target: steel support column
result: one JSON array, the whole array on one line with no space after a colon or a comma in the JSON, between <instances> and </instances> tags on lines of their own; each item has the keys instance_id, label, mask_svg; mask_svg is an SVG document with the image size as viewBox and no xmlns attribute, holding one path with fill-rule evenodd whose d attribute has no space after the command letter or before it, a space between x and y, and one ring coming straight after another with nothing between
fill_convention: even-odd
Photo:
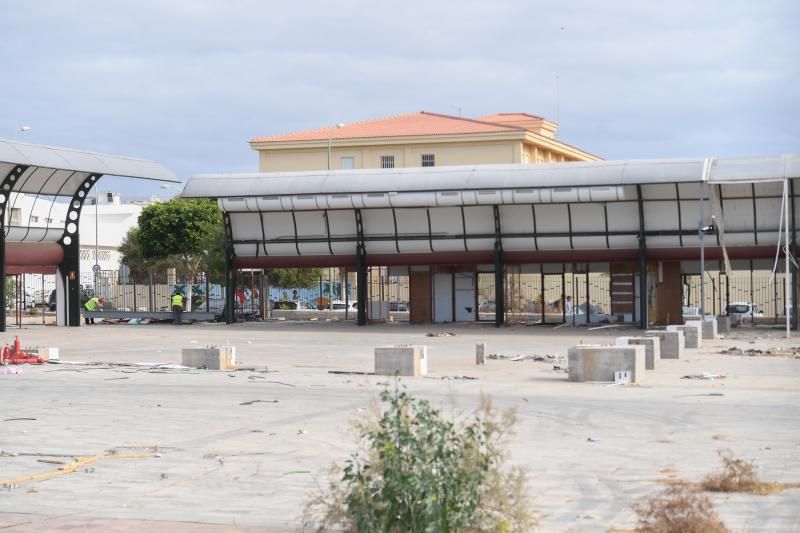
<instances>
[{"instance_id":1,"label":"steel support column","mask_svg":"<svg viewBox=\"0 0 800 533\"><path fill-rule=\"evenodd\" d=\"M368 281L366 259L366 251L364 241L363 223L360 210L356 208L355 213L357 237L356 249L357 263L357 274L356 278L357 284L357 325L362 326L367 325L367 285Z\"/></svg>"},{"instance_id":2,"label":"steel support column","mask_svg":"<svg viewBox=\"0 0 800 533\"><path fill-rule=\"evenodd\" d=\"M640 329L647 329L649 323L648 318L647 278L646 239L641 185L637 185L637 195L639 219L639 280L640 316Z\"/></svg>"},{"instance_id":3,"label":"steel support column","mask_svg":"<svg viewBox=\"0 0 800 533\"><path fill-rule=\"evenodd\" d=\"M0 314L0 332L6 332L5 300L6 302L5 286L6 268L5 255L5 237L6 231L5 224L7 207L9 203L11 191L17 181L29 167L25 165L17 165L11 169L0 184L0 304L3 310Z\"/></svg>"},{"instance_id":4,"label":"steel support column","mask_svg":"<svg viewBox=\"0 0 800 533\"><path fill-rule=\"evenodd\" d=\"M63 313L65 325L75 327L80 325L81 302L80 281L80 250L78 226L82 209L88 193L102 176L101 174L90 174L81 184L71 198L66 217L64 232L59 242L64 252L63 260L58 266L58 274L61 278L65 288L64 309L56 309L59 316Z\"/></svg>"},{"instance_id":5,"label":"steel support column","mask_svg":"<svg viewBox=\"0 0 800 533\"><path fill-rule=\"evenodd\" d=\"M494 205L493 210L495 233L494 256L495 288L495 326L500 327L504 325L505 308L504 295L504 285L505 277L503 259L503 255L499 209L498 205Z\"/></svg>"},{"instance_id":6,"label":"steel support column","mask_svg":"<svg viewBox=\"0 0 800 533\"><path fill-rule=\"evenodd\" d=\"M235 302L235 293L236 287L235 270L233 263L235 256L234 248L232 242L232 232L230 216L228 213L224 213L223 218L225 231L224 234L224 266L225 288L224 319L227 324L236 323Z\"/></svg>"},{"instance_id":7,"label":"steel support column","mask_svg":"<svg viewBox=\"0 0 800 533\"><path fill-rule=\"evenodd\" d=\"M794 184L794 179L789 179L789 206L791 210L790 219L790 229L791 233L790 242L790 252L795 261L791 261L791 295L792 301L791 314L791 327L794 331L798 329L798 269L795 263L797 260L796 223Z\"/></svg>"}]
</instances>

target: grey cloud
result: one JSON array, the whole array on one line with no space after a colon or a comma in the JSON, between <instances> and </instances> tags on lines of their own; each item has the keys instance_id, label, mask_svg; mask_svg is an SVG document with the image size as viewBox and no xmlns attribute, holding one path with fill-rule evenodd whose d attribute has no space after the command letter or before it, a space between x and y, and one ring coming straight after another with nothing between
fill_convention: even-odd
<instances>
[{"instance_id":1,"label":"grey cloud","mask_svg":"<svg viewBox=\"0 0 800 533\"><path fill-rule=\"evenodd\" d=\"M147 0L131 3L90 1L3 3L0 84L0 136L23 123L33 125L28 140L151 157L168 165L185 178L197 172L254 169L258 159L245 142L252 137L425 109L474 117L498 111L524 111L556 119L556 81L558 75L560 133L563 140L605 157L628 158L796 152L800 133L797 123L800 39L792 23L800 18L800 8L793 0L677 2L581 1L555 2L497 1L357 2L235 0L230 2L187 0L166 2Z\"/></svg>"}]
</instances>

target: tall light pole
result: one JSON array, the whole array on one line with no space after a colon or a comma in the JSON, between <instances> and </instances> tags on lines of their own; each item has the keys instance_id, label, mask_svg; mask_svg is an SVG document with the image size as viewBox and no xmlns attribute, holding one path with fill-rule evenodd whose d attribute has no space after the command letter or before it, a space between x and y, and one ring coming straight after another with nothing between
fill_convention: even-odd
<instances>
[{"instance_id":1,"label":"tall light pole","mask_svg":"<svg viewBox=\"0 0 800 533\"><path fill-rule=\"evenodd\" d=\"M341 128L345 125L342 123L338 123L333 126L331 126L329 134L328 146L327 153L327 169L331 171L331 160L332 148L333 134L335 129Z\"/></svg>"},{"instance_id":2,"label":"tall light pole","mask_svg":"<svg viewBox=\"0 0 800 533\"><path fill-rule=\"evenodd\" d=\"M100 269L99 262L99 203L100 193L98 187L99 187L99 183L95 185L95 263L92 268L94 275L94 284L93 291L95 296L98 296L98 289Z\"/></svg>"},{"instance_id":3,"label":"tall light pole","mask_svg":"<svg viewBox=\"0 0 800 533\"><path fill-rule=\"evenodd\" d=\"M327 154L327 170L330 171L331 169L331 162L332 148L333 134L335 129L341 128L345 125L342 123L338 123L330 127L329 136ZM331 266L329 269L329 310L333 310L333 269Z\"/></svg>"}]
</instances>

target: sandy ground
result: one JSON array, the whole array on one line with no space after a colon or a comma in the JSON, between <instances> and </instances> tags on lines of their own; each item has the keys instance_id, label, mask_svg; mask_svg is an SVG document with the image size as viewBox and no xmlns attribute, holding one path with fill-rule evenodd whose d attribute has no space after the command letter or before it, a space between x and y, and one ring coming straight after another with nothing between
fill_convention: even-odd
<instances>
[{"instance_id":1,"label":"sandy ground","mask_svg":"<svg viewBox=\"0 0 800 533\"><path fill-rule=\"evenodd\" d=\"M726 449L755 462L763 480L800 483L800 359L789 356L743 356L718 353L730 347L763 350L800 346L800 338L785 340L777 329L742 330L684 354L681 360L661 360L637 387L571 383L548 362L488 360L486 366L474 366L475 342L487 342L489 353L561 355L573 344L612 342L616 336L636 334L637 330L525 327L495 328L488 325L415 326L391 324L359 328L349 323L269 322L227 326L218 324L125 326L101 325L77 328L33 326L9 330L0 340L9 341L18 333L23 345L59 346L62 361L126 363L147 362L179 363L181 347L230 344L236 346L241 365L256 369L224 373L204 370L156 372L128 367L57 365L24 368L22 374L0 374L0 530L123 531L293 531L305 500L332 462L343 462L356 447L348 426L378 394L386 377L332 374L328 371L371 372L374 346L423 343L429 347L430 376L402 380L411 392L448 408L453 397L461 409L473 409L481 393L488 393L499 408L514 407L520 413L510 460L530 468L530 491L544 531L602 531L635 526L632 503L661 489L666 478L698 480L719 465L718 450ZM711 495L727 526L743 531L800 531L800 489L769 495ZM91 460L72 473L15 483L1 481L53 472L62 466L49 461L73 462L73 456L106 456L112 449L120 458ZM681 376L702 373L725 374L725 379L689 380ZM426 337L429 332L453 332L454 336Z\"/></svg>"}]
</instances>

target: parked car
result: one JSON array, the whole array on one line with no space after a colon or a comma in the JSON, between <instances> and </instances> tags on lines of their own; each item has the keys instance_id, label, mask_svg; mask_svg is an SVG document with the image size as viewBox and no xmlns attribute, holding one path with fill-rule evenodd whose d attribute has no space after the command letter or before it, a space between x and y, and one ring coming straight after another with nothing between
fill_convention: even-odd
<instances>
[{"instance_id":1,"label":"parked car","mask_svg":"<svg viewBox=\"0 0 800 533\"><path fill-rule=\"evenodd\" d=\"M758 307L758 306L749 302L732 302L726 306L726 314L731 317L741 319L749 317L764 317L763 312Z\"/></svg>"},{"instance_id":2,"label":"parked car","mask_svg":"<svg viewBox=\"0 0 800 533\"><path fill-rule=\"evenodd\" d=\"M330 307L325 306L322 310L344 311L346 309L353 310L357 310L357 302L353 301L346 302L341 300L335 300L331 302Z\"/></svg>"},{"instance_id":3,"label":"parked car","mask_svg":"<svg viewBox=\"0 0 800 533\"><path fill-rule=\"evenodd\" d=\"M274 310L280 310L289 311L298 310L302 311L309 310L316 310L316 307L309 302L297 300L298 301L274 301L272 308Z\"/></svg>"},{"instance_id":4,"label":"parked car","mask_svg":"<svg viewBox=\"0 0 800 533\"><path fill-rule=\"evenodd\" d=\"M396 302L389 302L389 312L410 312L410 307L409 302L401 301Z\"/></svg>"}]
</instances>

